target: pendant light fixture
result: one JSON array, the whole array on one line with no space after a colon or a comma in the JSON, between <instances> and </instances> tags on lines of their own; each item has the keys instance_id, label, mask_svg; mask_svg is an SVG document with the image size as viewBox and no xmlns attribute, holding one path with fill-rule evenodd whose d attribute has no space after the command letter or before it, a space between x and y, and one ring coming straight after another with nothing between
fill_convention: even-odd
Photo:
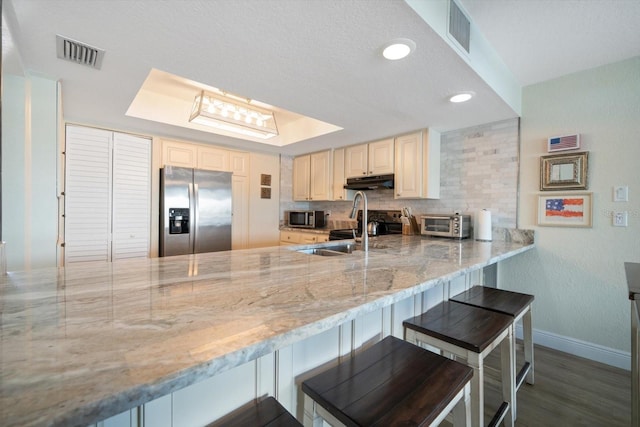
<instances>
[{"instance_id":1,"label":"pendant light fixture","mask_svg":"<svg viewBox=\"0 0 640 427\"><path fill-rule=\"evenodd\" d=\"M226 131L264 139L268 139L278 135L274 112L252 105L250 99L244 100L240 98L226 94L217 94L201 91L195 98L189 122L214 127Z\"/></svg>"}]
</instances>

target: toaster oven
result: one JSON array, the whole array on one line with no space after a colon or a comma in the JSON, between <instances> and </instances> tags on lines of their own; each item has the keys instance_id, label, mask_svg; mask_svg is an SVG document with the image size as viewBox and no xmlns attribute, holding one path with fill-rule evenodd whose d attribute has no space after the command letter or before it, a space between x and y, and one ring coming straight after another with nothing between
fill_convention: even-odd
<instances>
[{"instance_id":1,"label":"toaster oven","mask_svg":"<svg viewBox=\"0 0 640 427\"><path fill-rule=\"evenodd\" d=\"M446 214L428 214L420 217L420 230L422 235L439 237L443 237L455 239L462 239L470 237L471 220L470 215L461 215L456 213L452 215Z\"/></svg>"}]
</instances>

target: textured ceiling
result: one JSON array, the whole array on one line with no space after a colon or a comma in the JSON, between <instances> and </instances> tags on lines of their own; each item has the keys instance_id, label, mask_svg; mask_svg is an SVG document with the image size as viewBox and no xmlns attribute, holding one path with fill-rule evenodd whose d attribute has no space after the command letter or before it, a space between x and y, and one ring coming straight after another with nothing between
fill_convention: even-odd
<instances>
[{"instance_id":1,"label":"textured ceiling","mask_svg":"<svg viewBox=\"0 0 640 427\"><path fill-rule=\"evenodd\" d=\"M425 127L446 131L511 118L517 115L405 2L397 0L214 0L146 0L124 1L98 0L4 0L3 16L7 16L13 42L18 46L20 57L7 59L5 73L16 67L62 81L64 117L68 121L180 139L207 142L240 148L294 154L373 140ZM279 148L126 116L127 109L149 73L154 68L342 127L342 131ZM461 0L474 21L477 15L480 29L522 83L532 83L601 64L576 59L595 58L605 62L638 55L638 32L626 36L625 48L607 49L612 28L627 28L607 21L602 44L583 47L566 28L561 35L547 28L547 1L483 0ZM101 71L56 59L55 34L61 34L107 50ZM416 41L416 51L405 60L390 62L381 58L380 49L387 41L401 37ZM618 3L632 4L636 23L639 1L595 0L580 2L585 8L582 20L592 26L605 3L615 9ZM470 103L455 105L446 101L448 95L463 90L473 90L477 95ZM575 29L577 39L594 32L586 24ZM551 8L568 18L576 14L570 9ZM618 56L606 56L611 50L619 51ZM559 58L567 58L566 64L557 64Z\"/></svg>"}]
</instances>

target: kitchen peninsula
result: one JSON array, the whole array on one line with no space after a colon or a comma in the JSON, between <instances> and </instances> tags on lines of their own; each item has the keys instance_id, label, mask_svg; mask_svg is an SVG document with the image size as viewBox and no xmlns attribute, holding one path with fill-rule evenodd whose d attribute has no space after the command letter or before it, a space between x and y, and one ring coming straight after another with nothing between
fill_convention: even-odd
<instances>
[{"instance_id":1,"label":"kitchen peninsula","mask_svg":"<svg viewBox=\"0 0 640 427\"><path fill-rule=\"evenodd\" d=\"M482 268L534 248L532 241L522 243L509 239L486 242L442 240L398 235L372 238L369 253L358 250L350 254L327 257L296 252L304 246L287 246L105 263L76 264L63 269L47 269L11 273L0 280L0 424L4 426L84 426L120 414L133 425L176 426L203 425L258 395L273 394L292 412L300 416L298 382L311 371L387 335L402 336L401 321L440 301L447 292L482 282Z\"/></svg>"}]
</instances>

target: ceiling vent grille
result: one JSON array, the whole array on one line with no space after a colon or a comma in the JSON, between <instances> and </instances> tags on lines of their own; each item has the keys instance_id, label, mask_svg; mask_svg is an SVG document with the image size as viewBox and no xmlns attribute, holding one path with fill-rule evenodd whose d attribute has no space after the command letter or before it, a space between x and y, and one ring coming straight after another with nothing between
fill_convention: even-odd
<instances>
[{"instance_id":1,"label":"ceiling vent grille","mask_svg":"<svg viewBox=\"0 0 640 427\"><path fill-rule=\"evenodd\" d=\"M468 54L470 51L470 21L464 14L458 5L452 0L450 0L449 15L449 33Z\"/></svg>"},{"instance_id":2,"label":"ceiling vent grille","mask_svg":"<svg viewBox=\"0 0 640 427\"><path fill-rule=\"evenodd\" d=\"M56 35L57 55L58 58L79 64L88 66L95 69L100 69L101 67L105 51L101 49L76 41L60 35Z\"/></svg>"}]
</instances>

